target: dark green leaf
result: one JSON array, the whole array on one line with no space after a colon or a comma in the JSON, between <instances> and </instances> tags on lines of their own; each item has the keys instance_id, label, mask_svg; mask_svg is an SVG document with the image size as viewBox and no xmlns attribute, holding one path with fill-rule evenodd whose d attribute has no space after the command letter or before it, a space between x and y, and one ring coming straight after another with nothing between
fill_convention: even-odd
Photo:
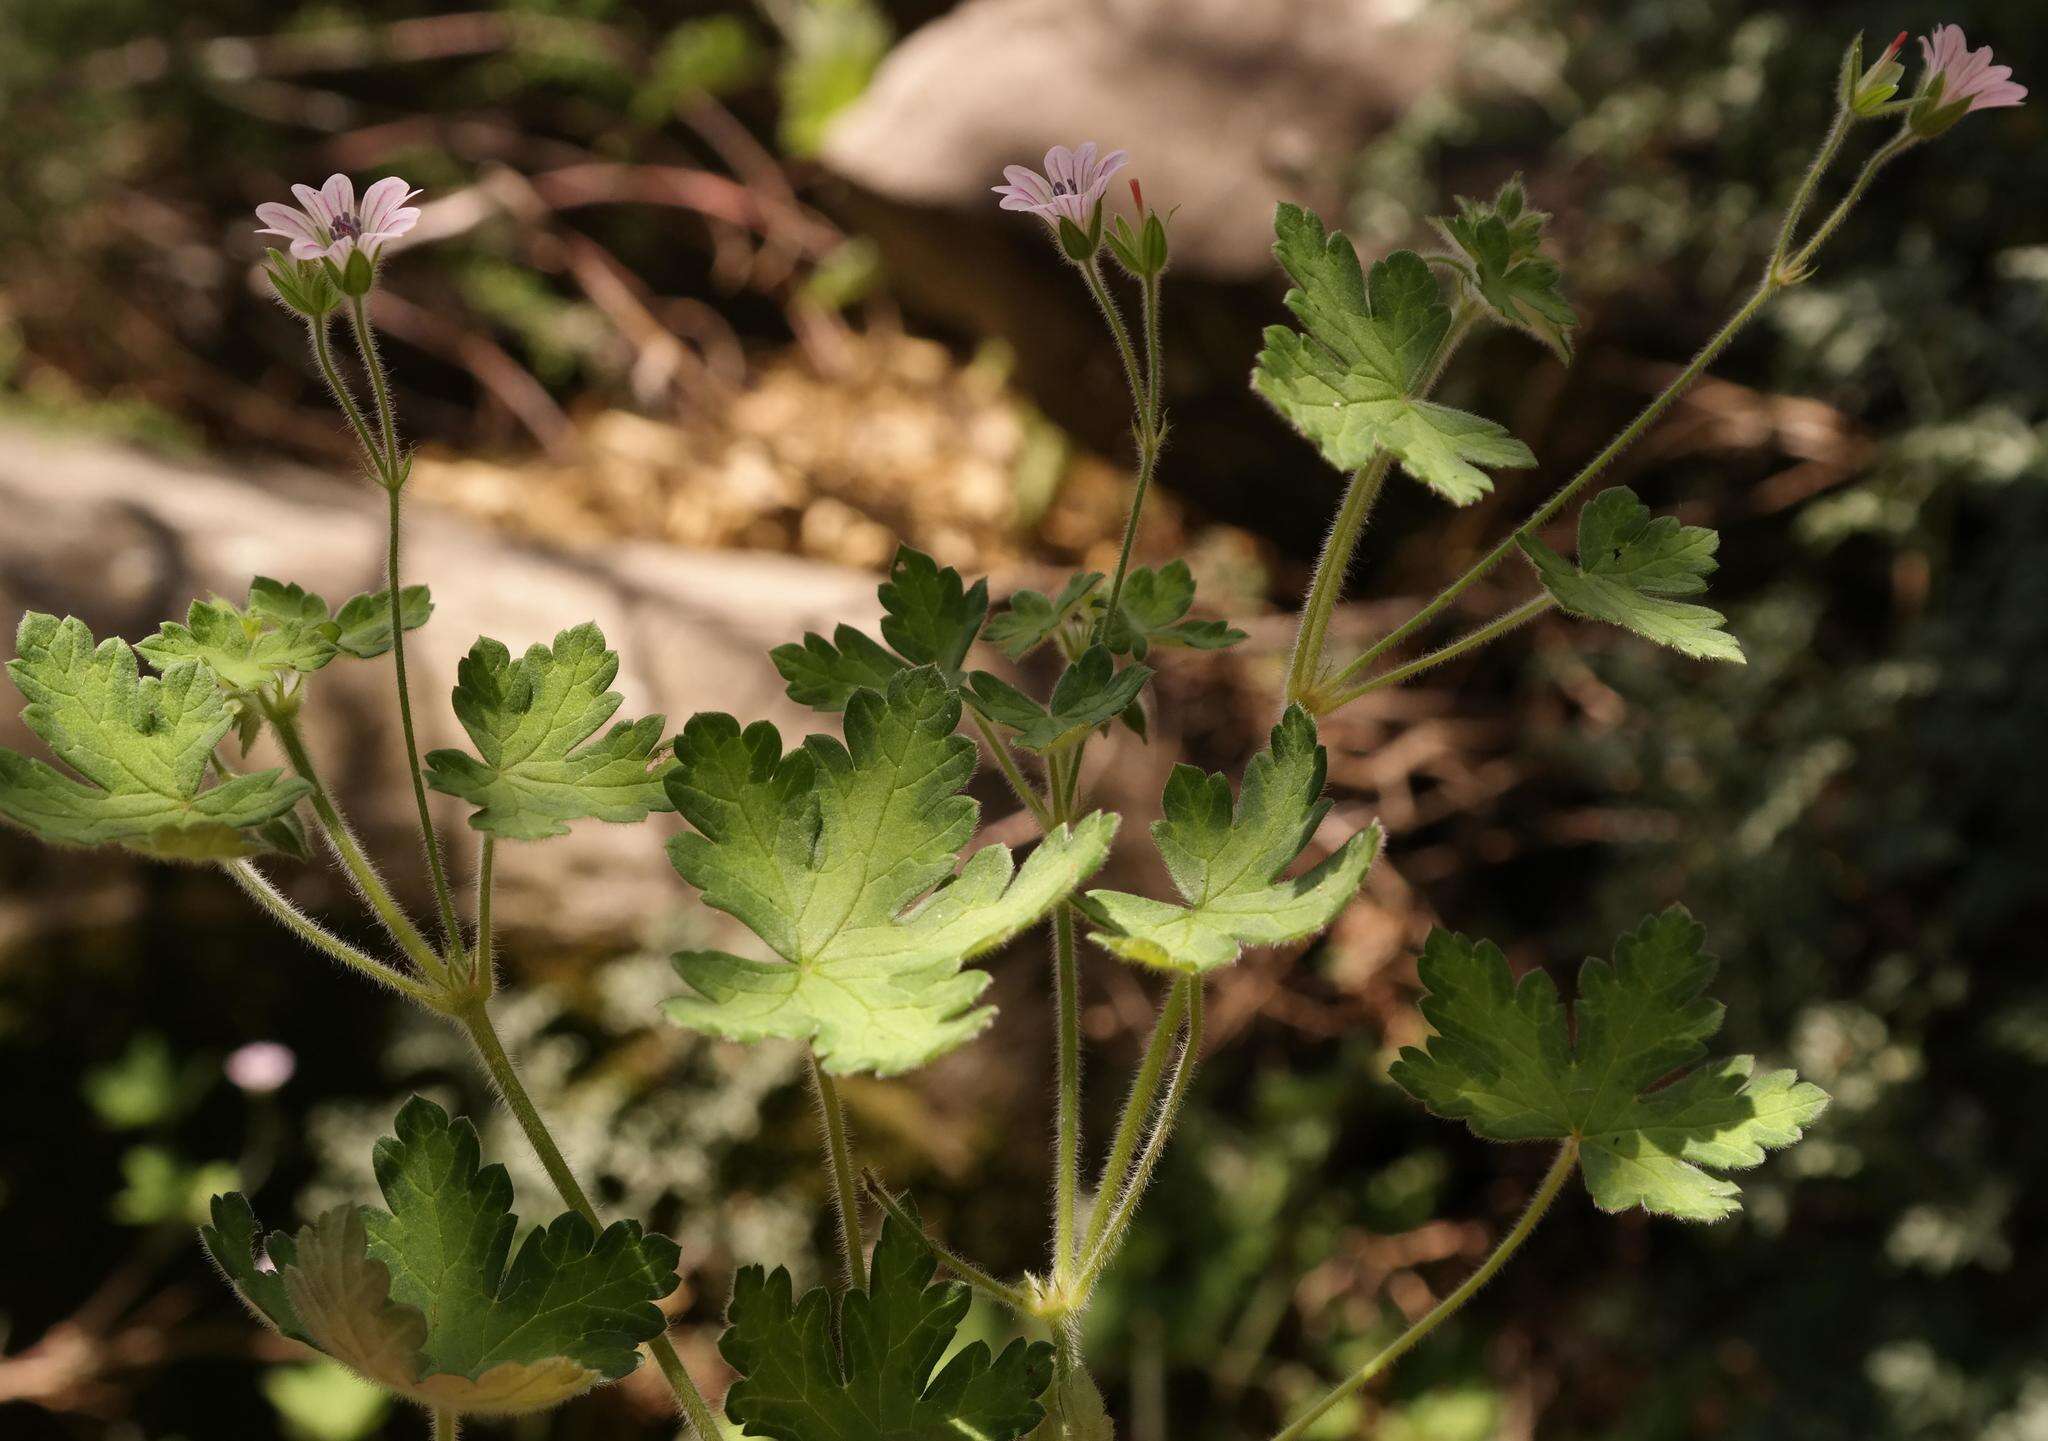
<instances>
[{"instance_id":1,"label":"dark green leaf","mask_svg":"<svg viewBox=\"0 0 2048 1441\"><path fill-rule=\"evenodd\" d=\"M1134 704L1152 672L1146 666L1131 664L1119 671L1107 646L1093 646L1063 672L1053 691L1049 705L1043 705L989 672L976 672L970 677L964 698L987 718L1015 732L1014 744L1041 755L1076 743L1094 729L1108 723Z\"/></svg>"},{"instance_id":2,"label":"dark green leaf","mask_svg":"<svg viewBox=\"0 0 2048 1441\"><path fill-rule=\"evenodd\" d=\"M936 1266L924 1246L889 1217L873 1254L866 1288L837 1296L821 1287L797 1299L788 1270L746 1266L737 1276L720 1353L740 1376L727 1395L726 1413L750 1435L781 1441L1016 1441L1037 1425L1044 1413L1040 1400L1052 1378L1052 1346L1043 1342L1013 1341L994 1357L984 1341L969 1342L933 1373L953 1345L971 1299L961 1283L932 1284Z\"/></svg>"}]
</instances>

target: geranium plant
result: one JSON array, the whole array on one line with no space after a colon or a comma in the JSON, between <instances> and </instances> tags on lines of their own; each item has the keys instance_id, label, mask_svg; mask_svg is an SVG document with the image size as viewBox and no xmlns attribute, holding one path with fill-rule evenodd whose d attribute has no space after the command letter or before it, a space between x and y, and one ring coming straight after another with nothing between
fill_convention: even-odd
<instances>
[{"instance_id":1,"label":"geranium plant","mask_svg":"<svg viewBox=\"0 0 2048 1441\"><path fill-rule=\"evenodd\" d=\"M1173 891L1147 896L1089 886L1117 838L1118 818L1088 806L1083 759L1094 738L1119 725L1144 735L1153 650L1242 645L1246 634L1198 611L1188 565L1133 566L1138 519L1167 441L1159 304L1171 227L1134 182L1127 215L1107 195L1126 153L1056 147L1041 173L1011 166L1001 205L1041 222L1102 312L1129 386L1138 471L1116 567L993 604L989 587L906 548L881 587L880 631L796 637L768 657L819 730L799 740L725 714L618 720L617 659L594 624L575 625L521 653L483 637L462 661L451 701L471 745L419 754L405 637L432 618L430 595L401 576L402 508L411 467L367 305L390 247L419 217L402 179L295 188L300 207L261 206L275 294L305 321L313 358L389 506L388 582L336 606L294 584L257 576L245 600L204 599L135 645L46 614L23 617L10 671L50 760L0 751L0 815L59 846L122 846L160 859L216 865L300 941L460 1028L562 1196L564 1214L521 1237L504 1168L485 1161L471 1126L416 1098L373 1156L382 1205L346 1205L265 1240L247 1199L216 1197L203 1245L259 1319L432 1413L437 1436L455 1436L463 1418L557 1407L653 1358L701 1441L729 1433L799 1441L1113 1436L1081 1344L1081 1321L1112 1266L1198 1076L1208 978L1251 948L1303 942L1329 926L1358 890L1386 839L1374 824L1304 865L1327 814L1322 717L1493 640L1549 609L1622 627L1693 662L1741 663L1741 641L1701 598L1715 567L1715 533L1654 512L1629 488L1586 493L1776 296L1798 285L1888 163L1979 109L2019 104L2026 93L1951 26L1926 39L1919 91L1900 99L1902 37L1866 68L1859 41L1843 59L1836 118L1792 199L1757 288L1693 361L1598 455L1433 599L1353 657L1331 655L1330 622L1375 501L1397 470L1453 506L1475 502L1536 457L1502 425L1430 399L1461 343L1480 325L1512 327L1569 361L1576 321L1538 211L1518 181L1437 221L1442 247L1361 262L1348 238L1293 204L1274 218L1292 320L1266 330L1252 379L1258 391L1347 481L1301 614L1269 743L1236 778L1176 767L1151 834ZM493 1024L495 848L547 842L581 820L631 825L660 810L683 820L668 852L680 880L759 939L746 953L682 953L670 1020L727 1042L793 1044L808 1053L841 1246L841 1283L797 1295L788 1270L748 1266L734 1280L721 1351L735 1374L720 1416L670 1344L657 1302L676 1287L676 1247L629 1219L605 1221L561 1152ZM1492 943L1439 930L1419 958L1429 1039L1401 1054L1391 1079L1432 1112L1491 1140L1549 1145L1555 1157L1525 1214L1466 1282L1277 1433L1292 1441L1432 1333L1521 1247L1576 1174L1596 1206L1712 1223L1741 1208L1735 1173L1798 1141L1828 1103L1813 1084L1708 1051L1721 1020L1703 928L1676 906L1646 919L1564 989L1538 971L1517 979ZM1057 1105L1046 1263L1033 1275L999 1277L926 1230L912 1201L859 1163L838 1091L844 1076L899 1077L974 1042L993 1019L977 957L1035 928L1049 930ZM414 919L356 840L299 725L326 668L388 658L434 917ZM1087 949L1161 978L1157 1019L1098 1173L1083 1174L1079 969ZM385 955L342 940L295 907L270 876L321 855L345 872L388 936ZM1522 558L1528 598L1435 648L1403 658L1484 574ZM966 786L986 757L1041 833L1025 850L972 845L980 816ZM476 893L465 916L427 806L430 789L471 806ZM1013 1311L1027 1337L1002 1349L952 1346L974 1288ZM1816 224L1811 207L1860 125L1899 121ZM1060 675L1039 695L986 667L1048 651ZM242 757L267 730L289 768L245 770ZM1580 499L1574 554L1544 534ZM1110 282L1117 271L1136 287L1135 323Z\"/></svg>"}]
</instances>

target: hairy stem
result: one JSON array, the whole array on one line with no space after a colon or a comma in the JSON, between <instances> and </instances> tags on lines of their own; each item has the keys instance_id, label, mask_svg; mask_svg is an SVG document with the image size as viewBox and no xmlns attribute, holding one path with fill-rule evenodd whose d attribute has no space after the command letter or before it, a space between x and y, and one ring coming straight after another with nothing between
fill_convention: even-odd
<instances>
[{"instance_id":1,"label":"hairy stem","mask_svg":"<svg viewBox=\"0 0 2048 1441\"><path fill-rule=\"evenodd\" d=\"M1099 642L1106 634L1111 617L1116 614L1140 524L1143 507L1156 467L1162 439L1159 410L1158 279L1147 281L1143 290L1144 368L1120 312L1106 286L1098 262L1092 260L1078 267L1111 333L1123 365L1134 411L1133 431L1138 450L1137 476L1132 502L1106 604L1097 622L1095 637Z\"/></svg>"},{"instance_id":2,"label":"hairy stem","mask_svg":"<svg viewBox=\"0 0 2048 1441\"><path fill-rule=\"evenodd\" d=\"M1904 130L1871 156L1839 203L1792 258L1787 269L1793 276L1802 274L1820 249L1834 234L1862 199L1881 170L1918 141L1909 131Z\"/></svg>"},{"instance_id":3,"label":"hairy stem","mask_svg":"<svg viewBox=\"0 0 2048 1441\"><path fill-rule=\"evenodd\" d=\"M315 949L416 1002L430 1006L435 1002L433 994L408 976L352 946L317 923L277 889L247 859L223 862L223 869L261 908Z\"/></svg>"},{"instance_id":4,"label":"hairy stem","mask_svg":"<svg viewBox=\"0 0 2048 1441\"><path fill-rule=\"evenodd\" d=\"M1315 695L1310 706L1319 715L1339 708L1373 691L1400 684L1430 669L1495 640L1547 611L1555 604L1554 598L1546 593L1531 599L1465 635L1423 656L1379 674L1327 698Z\"/></svg>"},{"instance_id":5,"label":"hairy stem","mask_svg":"<svg viewBox=\"0 0 2048 1441\"><path fill-rule=\"evenodd\" d=\"M400 719L410 778L430 876L449 954L460 966L465 951L437 833L433 823L421 765L411 701L405 648L400 575L401 489L395 486L388 488L388 516L387 579L391 614L393 663Z\"/></svg>"},{"instance_id":6,"label":"hairy stem","mask_svg":"<svg viewBox=\"0 0 2048 1441\"><path fill-rule=\"evenodd\" d=\"M364 297L352 298L350 320L359 355L369 380L377 413L380 445L373 454L387 488L396 489L402 485L403 477L400 471L396 421L389 383L376 342L375 333L369 321Z\"/></svg>"},{"instance_id":7,"label":"hairy stem","mask_svg":"<svg viewBox=\"0 0 2048 1441\"><path fill-rule=\"evenodd\" d=\"M1767 279L1679 374L1612 441L1522 523L1417 612L1386 635L1335 676L1333 683L1339 685L1367 672L1376 661L1428 624L1488 573L1515 548L1519 537L1532 536L1629 448L1703 375L1778 290L1777 282Z\"/></svg>"},{"instance_id":8,"label":"hairy stem","mask_svg":"<svg viewBox=\"0 0 2048 1441\"><path fill-rule=\"evenodd\" d=\"M1075 1243L1080 1137L1081 1070L1077 959L1073 911L1064 903L1055 910L1054 980L1057 1021L1056 1063L1057 1087L1053 1270L1057 1282L1070 1278L1077 1256Z\"/></svg>"},{"instance_id":9,"label":"hairy stem","mask_svg":"<svg viewBox=\"0 0 2048 1441\"><path fill-rule=\"evenodd\" d=\"M1285 698L1290 704L1307 696L1316 683L1324 652L1328 624L1372 509L1383 488L1392 463L1391 453L1382 450L1367 466L1354 473L1315 568L1303 607L1287 676Z\"/></svg>"},{"instance_id":10,"label":"hairy stem","mask_svg":"<svg viewBox=\"0 0 2048 1441\"><path fill-rule=\"evenodd\" d=\"M316 363L334 400L353 430L367 462L381 480L382 472L378 444L351 392L342 378L334 361L326 319L308 319L307 327Z\"/></svg>"},{"instance_id":11,"label":"hairy stem","mask_svg":"<svg viewBox=\"0 0 2048 1441\"><path fill-rule=\"evenodd\" d=\"M506 1051L482 998L472 998L454 1016L470 1039L493 1084L520 1127L564 1202L601 1233L604 1221L571 1170ZM710 1407L664 1334L646 1343L649 1351L669 1382L698 1441L717 1441L722 1433Z\"/></svg>"},{"instance_id":12,"label":"hairy stem","mask_svg":"<svg viewBox=\"0 0 2048 1441\"><path fill-rule=\"evenodd\" d=\"M1000 1280L986 1270L963 1258L930 1235L919 1219L884 1187L877 1176L869 1171L862 1174L864 1188L882 1210L920 1242L939 1264L973 1286L1021 1314L1033 1314L1032 1300L1023 1290Z\"/></svg>"},{"instance_id":13,"label":"hairy stem","mask_svg":"<svg viewBox=\"0 0 2048 1441\"><path fill-rule=\"evenodd\" d=\"M1013 791L1037 821L1043 831L1050 832L1054 827L1051 812L1022 773L1010 748L1003 742L991 723L970 705L965 708Z\"/></svg>"},{"instance_id":14,"label":"hairy stem","mask_svg":"<svg viewBox=\"0 0 2048 1441\"><path fill-rule=\"evenodd\" d=\"M404 911L357 840L320 779L295 717L281 707L266 706L266 714L296 774L312 787L309 798L323 835L360 893L380 919L395 942L429 978L445 985L449 974L442 959Z\"/></svg>"},{"instance_id":15,"label":"hairy stem","mask_svg":"<svg viewBox=\"0 0 2048 1441\"><path fill-rule=\"evenodd\" d=\"M1506 1263L1534 1231L1576 1167L1579 1146L1575 1139L1566 1139L1520 1220L1469 1278L1364 1365L1271 1439L1275 1441L1299 1441L1328 1411L1396 1363L1471 1299Z\"/></svg>"},{"instance_id":16,"label":"hairy stem","mask_svg":"<svg viewBox=\"0 0 2048 1441\"><path fill-rule=\"evenodd\" d=\"M1799 224L1820 181L1835 159L1854 120L1853 114L1845 105L1840 109L1822 145L1811 161L1784 215L1772 254L1769 273L1776 276L1782 272Z\"/></svg>"},{"instance_id":17,"label":"hairy stem","mask_svg":"<svg viewBox=\"0 0 2048 1441\"><path fill-rule=\"evenodd\" d=\"M822 1066L814 1050L809 1053L810 1073L822 1120L828 1168L834 1189L841 1253L848 1289L863 1290L865 1243L861 1225L859 1195L845 1121L843 1104L836 1084Z\"/></svg>"},{"instance_id":18,"label":"hairy stem","mask_svg":"<svg viewBox=\"0 0 2048 1441\"><path fill-rule=\"evenodd\" d=\"M1083 1255L1095 1251L1117 1198L1128 1189L1130 1168L1146 1124L1151 1119L1154 1104L1175 1039L1181 1029L1187 1001L1183 988L1178 983L1170 988L1123 1109L1100 1180L1082 1244Z\"/></svg>"},{"instance_id":19,"label":"hairy stem","mask_svg":"<svg viewBox=\"0 0 2048 1441\"><path fill-rule=\"evenodd\" d=\"M488 997L495 988L495 939L493 918L495 837L486 833L480 841L476 882L476 905L477 925L472 960L471 980L478 993Z\"/></svg>"},{"instance_id":20,"label":"hairy stem","mask_svg":"<svg viewBox=\"0 0 2048 1441\"><path fill-rule=\"evenodd\" d=\"M450 1410L438 1409L433 1414L433 1441L456 1441L460 1433L460 1422L458 1413Z\"/></svg>"},{"instance_id":21,"label":"hairy stem","mask_svg":"<svg viewBox=\"0 0 2048 1441\"><path fill-rule=\"evenodd\" d=\"M1289 664L1285 698L1288 705L1309 697L1321 679L1329 623L1342 594L1359 543L1393 462L1392 454L1383 450L1353 476L1313 574ZM1463 298L1427 367L1420 375L1412 393L1418 398L1430 394L1479 316L1478 306Z\"/></svg>"},{"instance_id":22,"label":"hairy stem","mask_svg":"<svg viewBox=\"0 0 2048 1441\"><path fill-rule=\"evenodd\" d=\"M1179 1115L1200 1059L1204 1025L1204 996L1200 978L1186 977L1175 983L1185 996L1186 1016L1184 1038L1174 1072L1137 1162L1114 1201L1111 1213L1094 1248L1086 1254L1075 1289L1077 1308L1081 1307L1122 1244Z\"/></svg>"}]
</instances>

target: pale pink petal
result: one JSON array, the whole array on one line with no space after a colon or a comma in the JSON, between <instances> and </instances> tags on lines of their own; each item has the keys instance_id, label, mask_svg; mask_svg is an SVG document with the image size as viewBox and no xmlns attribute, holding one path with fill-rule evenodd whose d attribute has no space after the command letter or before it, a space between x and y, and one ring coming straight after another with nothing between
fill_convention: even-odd
<instances>
[{"instance_id":1,"label":"pale pink petal","mask_svg":"<svg viewBox=\"0 0 2048 1441\"><path fill-rule=\"evenodd\" d=\"M323 229L331 228L335 216L322 192L301 184L295 184L290 188L316 227Z\"/></svg>"},{"instance_id":2,"label":"pale pink petal","mask_svg":"<svg viewBox=\"0 0 2048 1441\"><path fill-rule=\"evenodd\" d=\"M390 212L378 228L386 235L394 237L401 236L411 231L419 219L422 212L416 207L403 207Z\"/></svg>"},{"instance_id":3,"label":"pale pink petal","mask_svg":"<svg viewBox=\"0 0 2048 1441\"><path fill-rule=\"evenodd\" d=\"M267 202L256 207L256 216L266 223L267 228L260 230L259 234L275 235L292 240L314 240L316 233L307 217L297 209L275 202Z\"/></svg>"},{"instance_id":4,"label":"pale pink petal","mask_svg":"<svg viewBox=\"0 0 2048 1441\"><path fill-rule=\"evenodd\" d=\"M330 176L322 188L322 195L331 213L337 218L351 216L355 214L355 194L352 182L346 174L337 173Z\"/></svg>"},{"instance_id":5,"label":"pale pink petal","mask_svg":"<svg viewBox=\"0 0 2048 1441\"><path fill-rule=\"evenodd\" d=\"M326 252L327 247L316 239L293 240L290 246L290 253L293 259L304 261L320 259Z\"/></svg>"},{"instance_id":6,"label":"pale pink petal","mask_svg":"<svg viewBox=\"0 0 2048 1441\"><path fill-rule=\"evenodd\" d=\"M1075 172L1076 189L1082 189L1092 182L1096 162L1097 146L1092 140L1079 145L1075 153Z\"/></svg>"},{"instance_id":7,"label":"pale pink petal","mask_svg":"<svg viewBox=\"0 0 2048 1441\"><path fill-rule=\"evenodd\" d=\"M389 213L398 209L408 197L408 186L401 178L393 176L382 179L371 185L363 195L359 211L362 227L365 231L382 229Z\"/></svg>"},{"instance_id":8,"label":"pale pink petal","mask_svg":"<svg viewBox=\"0 0 2048 1441\"><path fill-rule=\"evenodd\" d=\"M1044 160L1044 171L1057 192L1063 183L1068 190L1073 189L1074 174L1073 170L1074 158L1073 152L1065 145L1057 145L1048 150Z\"/></svg>"}]
</instances>

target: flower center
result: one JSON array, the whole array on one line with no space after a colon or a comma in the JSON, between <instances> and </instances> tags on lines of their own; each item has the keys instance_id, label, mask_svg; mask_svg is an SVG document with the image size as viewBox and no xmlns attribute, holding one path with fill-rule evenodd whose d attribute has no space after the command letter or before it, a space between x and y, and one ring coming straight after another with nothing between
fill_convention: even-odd
<instances>
[{"instance_id":1,"label":"flower center","mask_svg":"<svg viewBox=\"0 0 2048 1441\"><path fill-rule=\"evenodd\" d=\"M1064 179L1054 179L1051 184L1052 193L1056 196L1078 195L1078 186Z\"/></svg>"},{"instance_id":2,"label":"flower center","mask_svg":"<svg viewBox=\"0 0 2048 1441\"><path fill-rule=\"evenodd\" d=\"M335 239L357 239L361 234L361 226L357 217L352 213L337 215L332 224L332 233Z\"/></svg>"}]
</instances>

